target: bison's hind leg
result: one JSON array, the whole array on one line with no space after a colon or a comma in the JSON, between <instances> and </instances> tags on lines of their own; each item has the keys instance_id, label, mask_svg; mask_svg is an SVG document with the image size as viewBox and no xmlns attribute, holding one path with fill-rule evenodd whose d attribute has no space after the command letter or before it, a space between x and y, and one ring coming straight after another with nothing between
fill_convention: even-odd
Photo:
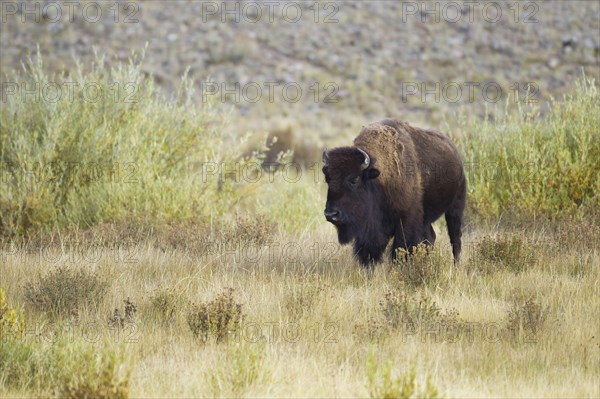
<instances>
[{"instance_id":1,"label":"bison's hind leg","mask_svg":"<svg viewBox=\"0 0 600 399\"><path fill-rule=\"evenodd\" d=\"M462 235L463 213L465 205L465 195L463 194L457 197L445 213L445 219L447 224L448 232L451 244L455 264L459 262L462 245Z\"/></svg>"},{"instance_id":2,"label":"bison's hind leg","mask_svg":"<svg viewBox=\"0 0 600 399\"><path fill-rule=\"evenodd\" d=\"M424 242L428 247L432 247L435 243L436 239L436 235L432 225L430 223L429 225L424 227Z\"/></svg>"}]
</instances>

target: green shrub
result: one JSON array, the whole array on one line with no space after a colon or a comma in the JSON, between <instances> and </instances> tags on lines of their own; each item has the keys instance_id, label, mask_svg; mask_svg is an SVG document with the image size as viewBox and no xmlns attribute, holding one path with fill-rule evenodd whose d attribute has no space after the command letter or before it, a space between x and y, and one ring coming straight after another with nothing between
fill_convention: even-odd
<instances>
[{"instance_id":1,"label":"green shrub","mask_svg":"<svg viewBox=\"0 0 600 399\"><path fill-rule=\"evenodd\" d=\"M168 99L154 86L152 77L143 72L143 58L109 67L102 57L93 64L80 67L71 74L46 75L39 53L36 60L27 62L24 73L11 72L10 80L29 87L67 84L74 89L72 95L63 95L55 101L23 101L21 96L9 96L0 111L0 162L4 189L0 191L0 238L17 238L43 236L74 226L86 228L102 224L156 226L185 224L191 221L196 225L219 226L236 225L235 231L224 231L225 238L235 233L261 244L272 234L276 227L285 230L304 230L321 213L320 186L314 183L314 171L302 173L298 182L295 169L286 178L280 170L275 177L260 168L260 150L247 157L242 156L248 133L229 134L225 124L225 114L209 102L198 105L199 94L194 91L194 83L184 76L176 93ZM85 87L95 87L100 95L91 102Z\"/></svg>"},{"instance_id":2,"label":"green shrub","mask_svg":"<svg viewBox=\"0 0 600 399\"><path fill-rule=\"evenodd\" d=\"M28 282L25 286L25 298L30 305L41 311L49 312L53 315L64 315L78 310L80 306L97 304L102 301L106 293L109 284L95 273L84 269L77 270L64 266L60 266L48 272L45 276L38 277L36 281Z\"/></svg>"},{"instance_id":3,"label":"green shrub","mask_svg":"<svg viewBox=\"0 0 600 399\"><path fill-rule=\"evenodd\" d=\"M244 316L242 312L242 305L236 303L233 295L234 289L228 288L219 294L211 301L191 306L187 316L188 325L194 336L199 337L203 342L207 342L209 338L214 338L218 342L223 341L231 335L237 333L241 327Z\"/></svg>"},{"instance_id":4,"label":"green shrub","mask_svg":"<svg viewBox=\"0 0 600 399\"><path fill-rule=\"evenodd\" d=\"M0 236L16 237L46 232L72 224L87 227L103 222L139 221L149 224L167 220L176 221L196 216L207 217L227 213L239 198L231 183L225 183L218 193L216 179L206 180L203 175L203 166L207 162L214 164L237 159L239 145L226 145L220 117L210 103L200 107L193 101L196 95L191 82L184 78L175 97L168 100L154 87L153 78L142 71L140 60L108 67L103 58L98 58L93 65L79 68L70 75L47 76L39 54L36 60L28 62L24 74L13 73L10 80L24 85L42 87L69 84L73 91L72 95L62 94L55 102L42 99L25 101L19 96L10 96L0 109L0 159L3 187L0 191ZM96 87L98 95L92 97L85 87Z\"/></svg>"},{"instance_id":5,"label":"green shrub","mask_svg":"<svg viewBox=\"0 0 600 399\"><path fill-rule=\"evenodd\" d=\"M40 346L30 342L18 340L11 340L3 339L0 348L0 393L9 390L25 390L32 389L39 376L38 372L40 363L37 359L39 355Z\"/></svg>"},{"instance_id":6,"label":"green shrub","mask_svg":"<svg viewBox=\"0 0 600 399\"><path fill-rule=\"evenodd\" d=\"M498 218L501 214L509 219L542 217L552 219L573 215L598 214L600 207L600 132L599 92L593 80L582 79L577 83L574 91L560 102L552 99L547 113L541 117L539 104L508 104L506 116L494 122L465 120L462 127L463 136L457 140L464 158L469 190L467 204L471 214L486 218Z\"/></svg>"},{"instance_id":7,"label":"green shrub","mask_svg":"<svg viewBox=\"0 0 600 399\"><path fill-rule=\"evenodd\" d=\"M4 289L0 287L0 342L12 338L22 338L25 331L25 323L23 311L12 307L6 302L6 295Z\"/></svg>"}]
</instances>

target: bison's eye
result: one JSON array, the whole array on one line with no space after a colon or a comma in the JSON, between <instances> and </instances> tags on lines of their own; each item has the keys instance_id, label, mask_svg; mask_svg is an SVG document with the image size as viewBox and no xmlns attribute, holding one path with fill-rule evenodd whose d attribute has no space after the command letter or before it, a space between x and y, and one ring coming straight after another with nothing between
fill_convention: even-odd
<instances>
[{"instance_id":1,"label":"bison's eye","mask_svg":"<svg viewBox=\"0 0 600 399\"><path fill-rule=\"evenodd\" d=\"M326 183L329 183L329 178L328 169L327 167L323 167L322 169L323 175L324 173Z\"/></svg>"},{"instance_id":2,"label":"bison's eye","mask_svg":"<svg viewBox=\"0 0 600 399\"><path fill-rule=\"evenodd\" d=\"M360 180L358 176L351 178L348 180L351 187L353 187L353 188L358 186Z\"/></svg>"}]
</instances>

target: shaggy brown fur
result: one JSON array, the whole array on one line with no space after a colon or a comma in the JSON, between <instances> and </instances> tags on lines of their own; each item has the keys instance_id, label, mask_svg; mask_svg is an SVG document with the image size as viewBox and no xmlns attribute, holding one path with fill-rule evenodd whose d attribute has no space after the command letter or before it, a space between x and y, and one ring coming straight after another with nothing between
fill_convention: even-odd
<instances>
[{"instance_id":1,"label":"shaggy brown fur","mask_svg":"<svg viewBox=\"0 0 600 399\"><path fill-rule=\"evenodd\" d=\"M459 153L448 137L436 131L416 128L405 122L389 119L366 125L355 139L353 147L340 147L324 153L324 173L329 187L325 214L328 220L336 226L340 243L354 242L355 253L364 266L379 261L391 237L395 237L391 255L395 257L397 248L405 248L410 252L415 246L424 241L432 246L435 241L435 235L431 224L445 213L455 261L459 259L461 247L461 228L465 201L466 185L462 162ZM360 149L368 154L370 161L367 168L360 167L365 158Z\"/></svg>"}]
</instances>

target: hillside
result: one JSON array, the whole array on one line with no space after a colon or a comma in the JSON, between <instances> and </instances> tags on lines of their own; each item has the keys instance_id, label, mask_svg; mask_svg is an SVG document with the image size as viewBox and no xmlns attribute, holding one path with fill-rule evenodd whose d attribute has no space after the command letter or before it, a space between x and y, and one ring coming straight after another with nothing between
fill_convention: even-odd
<instances>
[{"instance_id":1,"label":"hillside","mask_svg":"<svg viewBox=\"0 0 600 399\"><path fill-rule=\"evenodd\" d=\"M208 97L234 106L231 128L240 132L289 125L306 137L332 142L347 140L364 122L395 115L428 126L436 126L459 110L481 117L500 113L508 94L519 94L521 101L537 101L543 104L552 96L561 97L584 72L587 77L599 77L600 5L593 1L562 1L503 3L501 10L486 2L477 2L470 8L459 2L436 2L424 7L417 2L374 1L370 2L275 3L269 8L265 3L239 2L223 6L220 2L147 2L104 3L101 17L94 21L94 8L85 9L86 1L73 9L71 22L66 8L40 8L38 22L18 10L3 10L7 20L1 27L1 67L3 72L19 66L22 58L36 53L38 43L46 66L51 71L72 70L75 56L85 65L94 58L94 51L107 54L107 64L126 61L133 51L141 52L147 44L143 67L167 93L174 91L185 72L197 82L196 102L204 102ZM238 95L221 96L226 87ZM217 85L207 85L208 78Z\"/></svg>"}]
</instances>

